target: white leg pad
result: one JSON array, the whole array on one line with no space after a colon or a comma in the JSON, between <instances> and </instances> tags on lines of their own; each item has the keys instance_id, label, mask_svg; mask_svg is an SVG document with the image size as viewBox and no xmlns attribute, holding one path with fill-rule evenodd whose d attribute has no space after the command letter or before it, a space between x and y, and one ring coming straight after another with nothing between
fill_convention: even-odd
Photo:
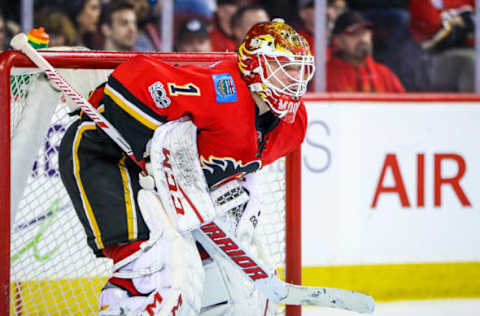
<instances>
[{"instance_id":1,"label":"white leg pad","mask_svg":"<svg viewBox=\"0 0 480 316\"><path fill-rule=\"evenodd\" d=\"M118 296L117 310L122 310L126 315L157 316L192 316L199 315L205 274L200 257L191 233L180 234L170 220L156 194L150 191L140 190L138 197L139 206L146 223L150 230L150 239L141 245L141 254L132 261L120 268L114 276L131 279L137 291L148 296L138 297L124 297L119 293L112 292L110 298Z\"/></svg>"},{"instance_id":2,"label":"white leg pad","mask_svg":"<svg viewBox=\"0 0 480 316\"><path fill-rule=\"evenodd\" d=\"M142 315L158 315L162 316L173 315L179 316L188 315L198 315L200 311L204 277L204 272L198 251L191 233L180 234L172 223L164 209L157 195L153 191L140 190L138 198L141 211L153 238L160 234L158 241L151 247L158 250L152 252L147 250L146 254L151 252L152 255L139 257L134 263L134 270L141 270L149 265L152 260L158 260L165 266L159 273L155 273L143 278L134 278L133 282L136 288L143 293L149 293L154 290L149 296L149 304L150 310L146 310ZM164 301L159 302L159 294Z\"/></svg>"}]
</instances>

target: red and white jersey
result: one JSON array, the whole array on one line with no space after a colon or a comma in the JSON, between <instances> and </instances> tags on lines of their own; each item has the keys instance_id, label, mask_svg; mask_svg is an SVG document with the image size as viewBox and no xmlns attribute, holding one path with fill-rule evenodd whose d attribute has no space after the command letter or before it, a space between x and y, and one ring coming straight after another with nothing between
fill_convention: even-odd
<instances>
[{"instance_id":1,"label":"red and white jersey","mask_svg":"<svg viewBox=\"0 0 480 316\"><path fill-rule=\"evenodd\" d=\"M212 186L256 170L286 155L300 145L304 139L307 123L306 111L302 101L293 124L286 123L269 112L259 117L257 109L249 90L242 78L235 61L221 61L209 67L190 66L173 66L145 56L138 56L122 64L116 68L103 88L103 98L99 100L98 93L94 93L90 100L97 105L104 104L104 115L119 131L130 144L137 159L141 159L147 143L151 139L154 130L164 122L188 116L198 128L197 142L199 157L209 185Z\"/></svg>"}]
</instances>

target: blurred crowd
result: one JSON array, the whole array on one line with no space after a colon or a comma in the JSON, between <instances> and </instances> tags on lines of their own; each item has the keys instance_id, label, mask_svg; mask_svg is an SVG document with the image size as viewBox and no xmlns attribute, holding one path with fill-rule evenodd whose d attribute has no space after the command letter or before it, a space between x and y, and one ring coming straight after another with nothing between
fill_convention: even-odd
<instances>
[{"instance_id":1,"label":"blurred crowd","mask_svg":"<svg viewBox=\"0 0 480 316\"><path fill-rule=\"evenodd\" d=\"M474 92L475 71L474 28L475 0L326 0L326 30L327 42L326 57L326 90L334 92ZM160 23L162 8L162 0L34 0L34 27L43 27L50 36L49 47L64 46L80 46L95 50L153 52L162 50ZM316 55L314 44L315 13L314 0L174 0L174 52L217 52L234 51L252 25L276 17L282 17L305 37ZM7 48L9 39L20 30L19 1L2 1L0 16L0 41L3 49Z\"/></svg>"}]
</instances>

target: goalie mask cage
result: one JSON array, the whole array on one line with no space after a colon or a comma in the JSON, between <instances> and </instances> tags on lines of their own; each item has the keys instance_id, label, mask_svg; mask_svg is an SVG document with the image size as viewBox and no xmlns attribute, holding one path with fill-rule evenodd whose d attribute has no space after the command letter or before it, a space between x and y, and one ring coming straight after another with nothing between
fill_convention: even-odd
<instances>
[{"instance_id":1,"label":"goalie mask cage","mask_svg":"<svg viewBox=\"0 0 480 316\"><path fill-rule=\"evenodd\" d=\"M96 315L98 294L111 272L111 263L109 259L97 259L87 246L83 229L75 214L59 176L57 152L60 140L67 126L74 119L67 114L73 109L73 103L51 85L27 57L20 52L8 50L0 54L0 121L0 154L3 158L0 163L3 175L0 179L0 231L2 235L0 239L0 315ZM288 283L301 284L301 239L300 230L301 188L300 149L287 157L263 169L261 179L264 201L260 234L265 249L269 252L272 263ZM68 80L75 89L85 96L106 79L114 67L135 55L135 53L122 53L75 51L45 51L41 54ZM233 53L194 54L190 53L149 53L153 57L174 64L187 64L208 65L220 60L237 58ZM300 315L300 306L274 306L270 305L269 315Z\"/></svg>"}]
</instances>

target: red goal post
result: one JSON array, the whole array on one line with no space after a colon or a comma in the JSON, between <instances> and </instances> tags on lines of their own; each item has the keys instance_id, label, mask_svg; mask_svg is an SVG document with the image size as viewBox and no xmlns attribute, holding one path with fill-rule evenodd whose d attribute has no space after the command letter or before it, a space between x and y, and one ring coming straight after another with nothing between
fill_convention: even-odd
<instances>
[{"instance_id":1,"label":"red goal post","mask_svg":"<svg viewBox=\"0 0 480 316\"><path fill-rule=\"evenodd\" d=\"M16 83L13 78L25 76L22 71L14 76L13 69L35 69L33 63L21 52L6 50L0 56L0 117L2 129L0 129L0 156L9 158L0 160L0 170L3 170L3 175L0 179L0 204L2 215L0 219L0 231L2 235L0 239L0 282L1 288L0 315L20 315L28 313L28 308L38 308L27 304L46 304L36 300L32 303L28 303L29 293L41 285L32 272L22 273L16 266L17 259L23 255L24 248L19 249L12 237L15 232L21 237L28 231L23 229L33 223L48 222L55 217L55 213L63 208L58 206L53 212L53 207L48 208L49 212L35 217L25 217L24 222L18 223L14 221L12 200L13 192L12 186L22 181L13 177L12 166L12 141L16 123L12 122L17 99L18 90L26 89L27 97L29 92L25 86L35 79L29 79L22 83ZM282 171L284 181L281 195L272 195L273 199L284 199L284 224L281 228L284 240L280 243L281 248L286 281L295 284L301 284L301 154L300 149L286 157ZM41 54L56 68L86 70L112 69L122 62L136 55L136 53L91 52L87 51L46 51ZM192 64L207 65L217 61L236 58L234 53L221 53L197 54L191 53L151 53L147 55L175 64ZM28 205L34 202L37 209L47 192L45 188L33 202L15 202L16 205ZM62 292L62 278L55 275L48 278L57 280L51 282L49 291L56 292L55 286L59 285ZM22 242L34 247L44 231L33 235ZM300 315L300 306L288 306L286 312L288 316ZM30 173L38 172L39 166L31 164L23 167ZM29 281L18 280L11 277L13 273L18 273ZM55 154L55 146L50 146L46 155ZM46 170L50 177L58 177L53 169ZM56 248L47 248L50 255L54 258ZM38 148L26 147L35 156ZM56 128L61 129L61 125L55 125L54 130L50 127L49 131L57 132ZM34 189L43 188L44 184L34 184ZM30 266L31 262L25 261L24 266ZM45 91L39 91L41 100ZM77 88L76 83L72 81L72 87ZM30 178L24 182L30 184ZM45 135L41 135L43 143ZM273 178L276 183L280 180ZM46 255L39 258L44 259Z\"/></svg>"}]
</instances>

